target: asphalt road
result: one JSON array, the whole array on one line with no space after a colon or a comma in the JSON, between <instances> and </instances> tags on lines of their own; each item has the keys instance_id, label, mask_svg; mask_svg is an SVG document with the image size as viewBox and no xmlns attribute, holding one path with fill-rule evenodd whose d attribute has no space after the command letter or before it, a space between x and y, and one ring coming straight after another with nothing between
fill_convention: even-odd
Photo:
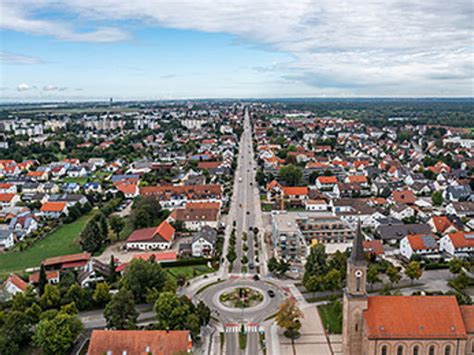
<instances>
[{"instance_id":1,"label":"asphalt road","mask_svg":"<svg viewBox=\"0 0 474 355\"><path fill-rule=\"evenodd\" d=\"M255 225L257 209L255 194L255 173L256 163L254 159L251 129L248 108L244 114L244 130L241 137L238 156L238 163L235 175L234 192L231 209L232 218L228 221L236 221L236 249L237 257L232 269L232 274L257 274L257 263L255 259L255 236L252 229ZM257 322L263 320L280 302L269 298L265 293L265 306L253 309L249 312L229 312L221 308L216 297L219 287L215 287L203 296L208 304L213 304L221 312L220 319L224 321ZM243 354L239 347L238 332L225 332L225 343L226 355ZM247 347L244 353L254 355L259 354L259 337L257 331L248 332ZM243 283L256 286L264 292L271 288L266 284L252 280ZM248 252L243 251L244 242L242 238L244 231L247 235ZM245 266L240 262L245 254L248 259L246 271L241 267ZM225 283L222 288L228 287L231 283ZM276 296L279 297L279 291Z\"/></svg>"},{"instance_id":2,"label":"asphalt road","mask_svg":"<svg viewBox=\"0 0 474 355\"><path fill-rule=\"evenodd\" d=\"M238 159L238 164L235 176L236 181L235 186L234 200L231 202L235 204L234 213L234 219L236 222L236 247L237 259L234 263L232 273L242 273L242 266L241 259L246 253L248 258L247 271L249 273L255 273L255 267L252 269L248 268L250 264L255 265L254 237L252 232L248 231L250 227L254 228L255 222L255 199L253 194L255 181L255 173L254 168L256 164L253 158L252 136L248 110L247 108L244 115L244 130L241 137ZM243 246L242 233L246 232L248 237L247 244L249 248L247 253L242 250Z\"/></svg>"}]
</instances>

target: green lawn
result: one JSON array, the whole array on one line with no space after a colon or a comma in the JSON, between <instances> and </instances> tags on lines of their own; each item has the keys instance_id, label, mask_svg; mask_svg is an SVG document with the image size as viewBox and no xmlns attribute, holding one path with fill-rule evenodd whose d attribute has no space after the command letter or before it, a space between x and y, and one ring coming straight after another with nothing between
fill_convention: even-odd
<instances>
[{"instance_id":1,"label":"green lawn","mask_svg":"<svg viewBox=\"0 0 474 355\"><path fill-rule=\"evenodd\" d=\"M0 278L3 278L7 275L12 272L22 273L27 268L39 266L40 262L45 258L81 252L80 247L76 240L80 233L87 223L93 216L95 212L94 210L70 224L64 224L42 240L39 241L29 248L20 252L11 252L0 255Z\"/></svg>"},{"instance_id":2,"label":"green lawn","mask_svg":"<svg viewBox=\"0 0 474 355\"><path fill-rule=\"evenodd\" d=\"M192 266L180 266L169 268L165 268L165 269L168 273L174 277L177 277L177 275L181 274L185 276L186 280L189 280L195 277L196 277L215 271L214 269L210 268L206 265L194 265Z\"/></svg>"},{"instance_id":3,"label":"green lawn","mask_svg":"<svg viewBox=\"0 0 474 355\"><path fill-rule=\"evenodd\" d=\"M342 334L342 306L341 302L337 301L324 305L322 305L317 307L323 324L327 332L333 334Z\"/></svg>"}]
</instances>

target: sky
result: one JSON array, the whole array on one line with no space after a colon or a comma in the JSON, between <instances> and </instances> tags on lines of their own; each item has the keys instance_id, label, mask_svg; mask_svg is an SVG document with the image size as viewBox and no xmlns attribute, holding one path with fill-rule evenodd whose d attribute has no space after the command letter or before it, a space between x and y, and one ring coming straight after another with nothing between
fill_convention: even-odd
<instances>
[{"instance_id":1,"label":"sky","mask_svg":"<svg viewBox=\"0 0 474 355\"><path fill-rule=\"evenodd\" d=\"M208 98L354 97L474 97L474 0L337 0L166 0L14 0L0 0L0 101L109 100L138 100Z\"/></svg>"}]
</instances>

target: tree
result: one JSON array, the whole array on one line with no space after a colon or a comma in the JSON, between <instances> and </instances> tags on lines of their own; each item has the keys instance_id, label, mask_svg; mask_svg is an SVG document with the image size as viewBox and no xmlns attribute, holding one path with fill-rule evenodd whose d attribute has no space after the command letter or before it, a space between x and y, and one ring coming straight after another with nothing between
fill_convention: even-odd
<instances>
[{"instance_id":1,"label":"tree","mask_svg":"<svg viewBox=\"0 0 474 355\"><path fill-rule=\"evenodd\" d=\"M168 142L172 142L173 140L173 133L172 135L171 131L166 131L165 135L164 136L164 140Z\"/></svg>"},{"instance_id":2,"label":"tree","mask_svg":"<svg viewBox=\"0 0 474 355\"><path fill-rule=\"evenodd\" d=\"M406 276L411 279L413 285L415 279L419 279L422 275L422 270L419 262L415 261L412 261L406 266L405 271Z\"/></svg>"},{"instance_id":3,"label":"tree","mask_svg":"<svg viewBox=\"0 0 474 355\"><path fill-rule=\"evenodd\" d=\"M200 323L202 326L206 326L209 322L211 317L211 311L207 305L203 302L201 301L197 304L196 309L196 313L199 317Z\"/></svg>"},{"instance_id":4,"label":"tree","mask_svg":"<svg viewBox=\"0 0 474 355\"><path fill-rule=\"evenodd\" d=\"M290 338L293 340L298 337L299 333L299 329L301 328L301 323L299 319L303 317L303 313L301 311L298 307L296 301L292 298L290 298L285 300L280 306L276 316L276 320L278 325L282 328L286 329L284 333L286 337Z\"/></svg>"},{"instance_id":5,"label":"tree","mask_svg":"<svg viewBox=\"0 0 474 355\"><path fill-rule=\"evenodd\" d=\"M201 324L198 315L194 314L190 314L187 318L185 328L190 331L192 339L195 341L198 340L201 328Z\"/></svg>"},{"instance_id":6,"label":"tree","mask_svg":"<svg viewBox=\"0 0 474 355\"><path fill-rule=\"evenodd\" d=\"M42 309L46 310L54 308L58 308L61 300L61 297L58 288L55 286L49 284L45 286L45 289L43 294L40 298L39 302Z\"/></svg>"},{"instance_id":7,"label":"tree","mask_svg":"<svg viewBox=\"0 0 474 355\"><path fill-rule=\"evenodd\" d=\"M279 178L285 182L288 186L295 186L301 183L303 177L303 173L301 169L298 167L294 165L290 164L281 168L279 172Z\"/></svg>"},{"instance_id":8,"label":"tree","mask_svg":"<svg viewBox=\"0 0 474 355\"><path fill-rule=\"evenodd\" d=\"M341 274L339 270L337 269L332 269L325 275L323 280L324 282L324 286L325 290L331 291L333 290L337 290L341 288Z\"/></svg>"},{"instance_id":9,"label":"tree","mask_svg":"<svg viewBox=\"0 0 474 355\"><path fill-rule=\"evenodd\" d=\"M100 282L102 283L98 283L92 297L95 303L101 307L104 307L111 300L110 289L109 285L105 282Z\"/></svg>"},{"instance_id":10,"label":"tree","mask_svg":"<svg viewBox=\"0 0 474 355\"><path fill-rule=\"evenodd\" d=\"M279 265L278 261L275 257L271 257L268 261L267 264L268 270L273 273L274 272L278 270Z\"/></svg>"},{"instance_id":11,"label":"tree","mask_svg":"<svg viewBox=\"0 0 474 355\"><path fill-rule=\"evenodd\" d=\"M82 323L77 317L60 311L53 319L43 319L38 323L35 334L33 338L34 343L42 349L45 354L64 354L68 353L77 337L82 329Z\"/></svg>"},{"instance_id":12,"label":"tree","mask_svg":"<svg viewBox=\"0 0 474 355\"><path fill-rule=\"evenodd\" d=\"M45 286L49 283L48 282L47 277L44 265L42 263L40 267L38 286L38 292L40 296L44 293Z\"/></svg>"},{"instance_id":13,"label":"tree","mask_svg":"<svg viewBox=\"0 0 474 355\"><path fill-rule=\"evenodd\" d=\"M120 289L112 298L110 302L107 305L104 310L104 316L107 322L107 327L110 328L120 330L134 329L136 326L136 322L138 317L138 313L135 308L134 298L132 292L124 289Z\"/></svg>"},{"instance_id":14,"label":"tree","mask_svg":"<svg viewBox=\"0 0 474 355\"><path fill-rule=\"evenodd\" d=\"M184 329L184 325L189 314L190 314L190 310L188 304L183 304L176 294L171 292L162 292L156 302L154 308L156 315L157 320L156 327L163 330L179 330Z\"/></svg>"},{"instance_id":15,"label":"tree","mask_svg":"<svg viewBox=\"0 0 474 355\"><path fill-rule=\"evenodd\" d=\"M305 266L305 273L303 279L303 283L305 284L307 279L312 276L321 276L327 273L329 268L327 260L327 255L325 251L325 246L322 244L318 244L315 246L311 247L310 253L307 259Z\"/></svg>"},{"instance_id":16,"label":"tree","mask_svg":"<svg viewBox=\"0 0 474 355\"><path fill-rule=\"evenodd\" d=\"M367 282L372 286L376 283L381 282L380 278L379 277L379 270L377 266L373 264L369 265L367 273Z\"/></svg>"},{"instance_id":17,"label":"tree","mask_svg":"<svg viewBox=\"0 0 474 355\"><path fill-rule=\"evenodd\" d=\"M434 191L431 196L432 200L434 206L441 206L443 203L443 199L442 192L440 191Z\"/></svg>"},{"instance_id":18,"label":"tree","mask_svg":"<svg viewBox=\"0 0 474 355\"><path fill-rule=\"evenodd\" d=\"M76 283L73 283L69 288L64 296L62 300L63 304L67 304L73 302L77 305L77 307L81 310L87 309L91 304L91 296L89 291L83 288Z\"/></svg>"},{"instance_id":19,"label":"tree","mask_svg":"<svg viewBox=\"0 0 474 355\"><path fill-rule=\"evenodd\" d=\"M20 346L24 345L28 343L32 334L32 330L33 324L31 319L25 312L15 311L11 311L6 314L4 321L3 327L0 329L2 334L4 334L11 342L16 344Z\"/></svg>"},{"instance_id":20,"label":"tree","mask_svg":"<svg viewBox=\"0 0 474 355\"><path fill-rule=\"evenodd\" d=\"M322 276L312 275L308 277L307 277L305 282L304 285L307 291L312 292L320 291L322 288L323 281L322 280Z\"/></svg>"},{"instance_id":21,"label":"tree","mask_svg":"<svg viewBox=\"0 0 474 355\"><path fill-rule=\"evenodd\" d=\"M470 279L466 274L465 272L461 271L456 277L448 282L449 285L459 291L463 290L464 289L469 286L470 280Z\"/></svg>"},{"instance_id":22,"label":"tree","mask_svg":"<svg viewBox=\"0 0 474 355\"><path fill-rule=\"evenodd\" d=\"M397 268L392 265L390 265L387 269L386 273L392 285L397 283L401 280L401 276L399 271L398 268Z\"/></svg>"},{"instance_id":23,"label":"tree","mask_svg":"<svg viewBox=\"0 0 474 355\"><path fill-rule=\"evenodd\" d=\"M457 258L454 258L449 261L449 269L452 274L459 274L462 270L463 264L461 260Z\"/></svg>"},{"instance_id":24,"label":"tree","mask_svg":"<svg viewBox=\"0 0 474 355\"><path fill-rule=\"evenodd\" d=\"M120 233L123 229L125 225L125 223L122 218L116 215L112 215L109 220L109 223L110 227L116 235L117 239L119 239L120 235Z\"/></svg>"},{"instance_id":25,"label":"tree","mask_svg":"<svg viewBox=\"0 0 474 355\"><path fill-rule=\"evenodd\" d=\"M96 220L91 220L86 226L80 235L80 243L83 250L90 252L94 252L99 249L103 242L102 232L99 225Z\"/></svg>"},{"instance_id":26,"label":"tree","mask_svg":"<svg viewBox=\"0 0 474 355\"><path fill-rule=\"evenodd\" d=\"M110 259L109 266L109 274L107 277L109 283L113 283L117 280L118 276L118 274L116 270L116 266L115 259L113 255L112 254Z\"/></svg>"},{"instance_id":27,"label":"tree","mask_svg":"<svg viewBox=\"0 0 474 355\"><path fill-rule=\"evenodd\" d=\"M104 214L105 213L99 212L95 215L94 219L97 221L97 222L100 229L102 240L104 240L108 239L108 228L107 219Z\"/></svg>"},{"instance_id":28,"label":"tree","mask_svg":"<svg viewBox=\"0 0 474 355\"><path fill-rule=\"evenodd\" d=\"M121 285L132 292L133 295L136 302L143 302L145 301L148 290L154 288L159 291L162 291L166 283L167 275L163 270L161 266L152 259L147 261L140 259L135 259L127 266L125 273L121 280Z\"/></svg>"}]
</instances>

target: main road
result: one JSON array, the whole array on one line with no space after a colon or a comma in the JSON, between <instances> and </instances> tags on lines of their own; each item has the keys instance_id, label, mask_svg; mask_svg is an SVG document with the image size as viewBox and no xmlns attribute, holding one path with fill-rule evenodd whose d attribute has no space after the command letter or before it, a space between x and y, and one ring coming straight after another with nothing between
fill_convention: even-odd
<instances>
[{"instance_id":1,"label":"main road","mask_svg":"<svg viewBox=\"0 0 474 355\"><path fill-rule=\"evenodd\" d=\"M240 143L237 169L235 174L234 193L232 215L231 221L235 221L236 227L236 235L237 239L236 246L237 258L233 265L232 272L236 274L243 273L255 274L257 265L255 258L254 236L253 229L255 225L257 213L261 213L259 204L257 204L256 191L255 173L256 165L253 155L252 133L248 109L245 109L244 113L243 132L241 136ZM247 240L248 252L243 251L244 240L242 239L243 233L247 234ZM247 255L248 263L242 263L243 255Z\"/></svg>"}]
</instances>

